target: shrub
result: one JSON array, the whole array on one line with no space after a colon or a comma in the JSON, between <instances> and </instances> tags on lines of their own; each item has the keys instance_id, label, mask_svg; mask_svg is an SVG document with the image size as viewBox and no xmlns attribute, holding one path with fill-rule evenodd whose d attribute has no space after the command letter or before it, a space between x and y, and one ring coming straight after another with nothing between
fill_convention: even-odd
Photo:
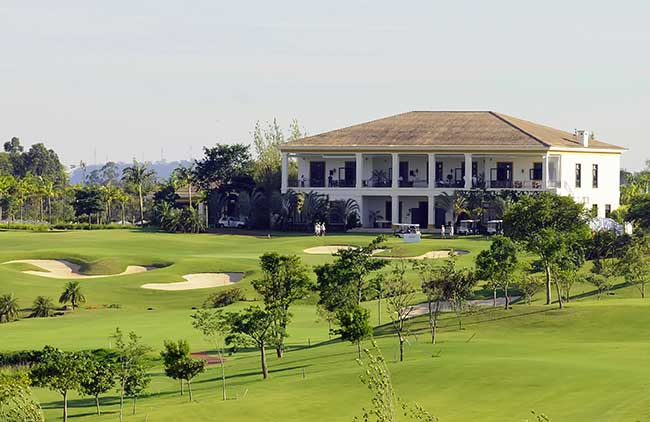
<instances>
[{"instance_id":1,"label":"shrub","mask_svg":"<svg viewBox=\"0 0 650 422\"><path fill-rule=\"evenodd\" d=\"M232 289L216 292L210 295L204 302L203 307L206 308L217 308L224 307L239 301L245 300L245 296L243 290L240 288L232 288Z\"/></svg>"}]
</instances>

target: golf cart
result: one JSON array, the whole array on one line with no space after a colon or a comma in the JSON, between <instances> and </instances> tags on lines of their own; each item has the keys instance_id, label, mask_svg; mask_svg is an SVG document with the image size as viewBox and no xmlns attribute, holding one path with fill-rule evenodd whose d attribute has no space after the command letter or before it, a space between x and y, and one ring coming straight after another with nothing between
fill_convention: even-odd
<instances>
[{"instance_id":1,"label":"golf cart","mask_svg":"<svg viewBox=\"0 0 650 422\"><path fill-rule=\"evenodd\" d=\"M403 239L405 243L416 243L420 241L421 237L420 226L417 224L397 224L394 231L395 236L399 237Z\"/></svg>"},{"instance_id":2,"label":"golf cart","mask_svg":"<svg viewBox=\"0 0 650 422\"><path fill-rule=\"evenodd\" d=\"M487 233L488 235L492 235L501 234L503 231L503 220L489 220L487 223Z\"/></svg>"},{"instance_id":3,"label":"golf cart","mask_svg":"<svg viewBox=\"0 0 650 422\"><path fill-rule=\"evenodd\" d=\"M462 220L459 222L458 233L459 235L463 235L476 234L478 231L478 220Z\"/></svg>"}]
</instances>

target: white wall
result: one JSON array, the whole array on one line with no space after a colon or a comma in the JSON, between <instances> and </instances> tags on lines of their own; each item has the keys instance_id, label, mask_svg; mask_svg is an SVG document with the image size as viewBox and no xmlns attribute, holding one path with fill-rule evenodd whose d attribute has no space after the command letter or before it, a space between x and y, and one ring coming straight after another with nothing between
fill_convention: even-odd
<instances>
[{"instance_id":1,"label":"white wall","mask_svg":"<svg viewBox=\"0 0 650 422\"><path fill-rule=\"evenodd\" d=\"M573 196L577 202L583 202L589 210L593 204L598 205L598 217L605 217L605 204L611 205L612 211L618 208L620 196L620 154L615 154L561 153L561 172L562 176L560 194ZM582 165L582 181L580 189L575 187L575 168L578 163ZM592 164L598 164L598 188L592 188Z\"/></svg>"}]
</instances>

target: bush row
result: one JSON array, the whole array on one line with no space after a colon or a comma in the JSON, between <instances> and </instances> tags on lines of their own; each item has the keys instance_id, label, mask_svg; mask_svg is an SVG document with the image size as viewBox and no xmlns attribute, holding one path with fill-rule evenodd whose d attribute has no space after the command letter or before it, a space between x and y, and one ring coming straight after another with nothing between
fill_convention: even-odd
<instances>
[{"instance_id":1,"label":"bush row","mask_svg":"<svg viewBox=\"0 0 650 422\"><path fill-rule=\"evenodd\" d=\"M0 223L0 229L9 230L18 230L37 231L39 232L51 230L96 230L119 229L132 229L136 227L132 225L112 224L96 224L74 223L58 223L50 225L46 223L19 223L14 222L10 223Z\"/></svg>"}]
</instances>

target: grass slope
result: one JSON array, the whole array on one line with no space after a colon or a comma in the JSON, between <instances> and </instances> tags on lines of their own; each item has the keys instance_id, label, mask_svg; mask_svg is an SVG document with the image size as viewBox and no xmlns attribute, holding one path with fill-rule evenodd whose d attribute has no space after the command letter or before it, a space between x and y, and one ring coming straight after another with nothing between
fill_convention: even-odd
<instances>
[{"instance_id":1,"label":"grass slope","mask_svg":"<svg viewBox=\"0 0 650 422\"><path fill-rule=\"evenodd\" d=\"M515 305L513 310L487 309L464 318L465 330L459 330L453 314L444 316L438 345L429 344L425 317L412 321L405 362L397 364L397 340L387 324L376 328L376 338L390 366L398 395L419 403L443 421L523 421L529 419L531 408L549 415L553 421L633 421L650 419L650 399L646 393L650 374L649 333L650 307L632 288L620 286L613 295L597 302L588 286L576 286L575 293L581 296L561 312L536 300L532 306ZM138 287L143 283L180 281L183 274L208 271L245 271L247 276L241 284L253 299L250 280L257 276L257 257L266 250L298 254L310 265L326 262L330 257L301 253L307 247L331 244L366 244L372 237L361 235L329 236L325 239L306 236L247 237L226 235L185 235L120 231L38 233L0 232L0 262L26 258L75 259L89 273L118 273L130 265L169 265L148 273L81 281L90 306L119 303L121 309L82 309L58 318L22 320L0 326L0 350L38 349L47 343L67 350L109 346L115 326L134 331L158 351L164 339L187 338L196 352L210 347L190 325L191 306L198 306L213 289L178 292L149 291ZM194 382L195 403L177 395L177 383L167 378L159 367L153 368L154 378L148 395L139 400L138 414L126 420L175 421L218 420L349 421L369 403L368 390L360 383L355 346L335 340L328 341L327 324L317 318L313 297L293 307L294 319L289 330L291 348L281 361L269 352L270 380L260 381L258 354L254 351L235 354L227 362L229 396L238 400L220 401L219 367L212 367ZM41 293L57 299L65 281L21 274L25 266L0 264L0 293L13 292L25 308ZM470 265L477 252L490 244L481 238L427 239L415 246L389 240L396 254L413 256L432 250L451 248L470 250L471 254L459 257L460 265ZM104 399L106 416L95 417L92 399L72 395L70 414L77 420L116 420L117 398L114 394ZM60 397L50 391L35 389L49 420L60 420ZM376 323L376 302L367 303ZM409 275L415 285L419 283L413 274Z\"/></svg>"}]
</instances>

